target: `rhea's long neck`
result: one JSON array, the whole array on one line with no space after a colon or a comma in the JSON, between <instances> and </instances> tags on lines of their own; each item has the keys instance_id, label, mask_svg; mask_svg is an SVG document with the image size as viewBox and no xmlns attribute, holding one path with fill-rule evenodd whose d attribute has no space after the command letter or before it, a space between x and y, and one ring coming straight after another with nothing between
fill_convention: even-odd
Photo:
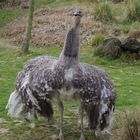
<instances>
[{"instance_id":1,"label":"rhea's long neck","mask_svg":"<svg viewBox=\"0 0 140 140\"><path fill-rule=\"evenodd\" d=\"M75 19L75 21L73 26L69 31L66 36L64 45L63 49L59 58L59 62L63 63L68 66L70 67L71 66L79 63L79 48L80 44L79 37L80 19L80 16L76 16Z\"/></svg>"}]
</instances>

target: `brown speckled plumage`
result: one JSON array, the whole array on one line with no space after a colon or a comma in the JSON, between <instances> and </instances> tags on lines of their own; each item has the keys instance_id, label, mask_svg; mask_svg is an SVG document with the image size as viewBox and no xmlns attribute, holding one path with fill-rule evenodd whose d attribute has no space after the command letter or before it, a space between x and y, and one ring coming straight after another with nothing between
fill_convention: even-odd
<instances>
[{"instance_id":1,"label":"brown speckled plumage","mask_svg":"<svg viewBox=\"0 0 140 140\"><path fill-rule=\"evenodd\" d=\"M30 114L34 113L35 117L41 115L45 116L49 118L53 116L53 110L51 104L53 98L56 98L59 102L61 110L60 112L63 114L62 104L61 100L65 98L74 98L80 101L82 105L82 109L86 111L88 116L90 128L96 130L96 129L103 130L110 125L110 117L114 111L115 98L115 94L113 90L113 85L111 81L105 73L104 71L94 66L87 64L79 63L79 29L80 17L79 14L76 18L76 21L72 29L67 33L65 44L61 54L59 58L52 57L46 56L41 56L31 60L27 62L22 71L18 74L16 82L16 90L11 96L9 100L8 106L12 108L11 105L13 100L17 98L20 102L22 104L21 109L17 115L22 113L24 115L25 119L30 120ZM60 139L63 140L62 132L62 128L60 125ZM82 130L81 132L81 136L80 140L84 139ZM9 108L9 114L14 115L15 111L11 112ZM83 130L82 118L84 117L81 117L81 129Z\"/></svg>"}]
</instances>

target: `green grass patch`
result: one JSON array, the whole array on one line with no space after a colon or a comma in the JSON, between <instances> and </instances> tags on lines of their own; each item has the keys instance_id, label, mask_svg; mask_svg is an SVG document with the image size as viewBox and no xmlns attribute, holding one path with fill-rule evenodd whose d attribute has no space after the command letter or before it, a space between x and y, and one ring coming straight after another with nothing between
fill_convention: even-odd
<instances>
[{"instance_id":1,"label":"green grass patch","mask_svg":"<svg viewBox=\"0 0 140 140\"><path fill-rule=\"evenodd\" d=\"M21 124L17 122L17 123L13 122L7 115L7 113L5 109L9 96L15 87L15 79L17 74L23 67L26 61L37 56L44 55L59 56L60 52L61 52L61 48L57 48L51 47L47 48L43 48L31 47L31 53L25 56L19 56L19 50L15 48L0 48L0 118L6 118L6 120L11 120L6 123L1 125L0 128L9 129L9 132L1 136L1 140L13 140L17 139L22 140L26 140L30 139L35 140L47 140L52 139L53 136L58 135L59 131L54 124L59 124L59 114L56 103L52 104L54 105L55 112L53 125L49 125L46 120L42 118L39 122L36 122L38 126L34 129L30 129L27 124L28 123L22 122ZM92 64L105 69L106 71L113 80L115 84L115 89L117 92L117 108L121 108L130 107L134 108L140 105L139 99L140 95L139 93L140 89L139 82L140 84L140 61L136 61L135 63L131 64L124 63L119 60L114 60L110 58L102 57L103 58L93 56L93 48L89 47L85 48L81 48L80 59L81 62ZM65 109L64 114L64 126L65 138L68 140L72 139L75 140L79 139L80 135L80 131L77 125L78 116L76 111L74 111L78 109L79 102L73 100L73 101L64 102ZM88 137L88 131L85 131L85 133Z\"/></svg>"},{"instance_id":2,"label":"green grass patch","mask_svg":"<svg viewBox=\"0 0 140 140\"><path fill-rule=\"evenodd\" d=\"M104 0L100 3L96 4L96 6L93 12L93 15L96 20L107 21L111 21L113 18L113 13L111 7L107 1L105 0Z\"/></svg>"},{"instance_id":3,"label":"green grass patch","mask_svg":"<svg viewBox=\"0 0 140 140\"><path fill-rule=\"evenodd\" d=\"M131 22L134 21L140 21L140 5L139 0L129 0L127 6L128 7L127 12L127 20Z\"/></svg>"},{"instance_id":4,"label":"green grass patch","mask_svg":"<svg viewBox=\"0 0 140 140\"><path fill-rule=\"evenodd\" d=\"M105 38L105 35L104 35L100 33L96 34L95 36L91 38L91 45L93 46L97 46L95 47L102 45L103 42Z\"/></svg>"},{"instance_id":5,"label":"green grass patch","mask_svg":"<svg viewBox=\"0 0 140 140\"><path fill-rule=\"evenodd\" d=\"M57 6L55 5L59 6L58 5L67 3L72 1L74 0L38 0L40 1L36 1L35 4L35 8L38 8L43 7L48 5L51 6Z\"/></svg>"},{"instance_id":6,"label":"green grass patch","mask_svg":"<svg viewBox=\"0 0 140 140\"><path fill-rule=\"evenodd\" d=\"M13 20L20 16L24 15L27 11L28 10L22 9L3 9L1 10L0 11L0 28L6 25L8 23L12 21L10 20Z\"/></svg>"}]
</instances>

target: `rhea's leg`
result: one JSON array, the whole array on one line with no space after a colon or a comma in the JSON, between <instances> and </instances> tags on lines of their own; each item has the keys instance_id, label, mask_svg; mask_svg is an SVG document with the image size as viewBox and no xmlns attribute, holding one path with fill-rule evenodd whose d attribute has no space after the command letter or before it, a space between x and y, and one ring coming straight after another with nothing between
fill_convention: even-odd
<instances>
[{"instance_id":1,"label":"rhea's leg","mask_svg":"<svg viewBox=\"0 0 140 140\"><path fill-rule=\"evenodd\" d=\"M63 131L63 111L64 109L63 104L61 100L59 100L58 103L60 114L60 129L59 140L64 140Z\"/></svg>"},{"instance_id":2,"label":"rhea's leg","mask_svg":"<svg viewBox=\"0 0 140 140\"><path fill-rule=\"evenodd\" d=\"M25 114L24 112L24 118L28 123L29 121L29 126L30 128L34 128L35 126L35 122L34 124L31 120L31 113L30 112L26 112Z\"/></svg>"},{"instance_id":3,"label":"rhea's leg","mask_svg":"<svg viewBox=\"0 0 140 140\"><path fill-rule=\"evenodd\" d=\"M83 104L81 100L80 105L79 111L80 115L80 119L81 129L81 135L80 140L85 140L85 139L83 131Z\"/></svg>"}]
</instances>

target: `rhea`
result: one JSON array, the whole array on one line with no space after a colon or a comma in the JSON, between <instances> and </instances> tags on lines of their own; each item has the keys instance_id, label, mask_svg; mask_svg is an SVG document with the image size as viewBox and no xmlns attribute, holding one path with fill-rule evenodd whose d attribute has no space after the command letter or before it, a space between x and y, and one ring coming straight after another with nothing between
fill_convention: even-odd
<instances>
[{"instance_id":1,"label":"rhea","mask_svg":"<svg viewBox=\"0 0 140 140\"><path fill-rule=\"evenodd\" d=\"M23 69L18 75L16 81L16 88L14 92L10 96L7 106L9 115L13 117L18 117L22 114L27 121L31 122L31 113L37 118L41 115L50 119L53 114L53 110L52 105L53 99L56 99L58 103L60 114L60 130L59 139L62 140L64 139L63 132L63 112L64 108L63 105L63 101L65 98L70 99L74 98L79 101L80 105L79 114L80 112L81 135L80 140L85 140L83 129L83 112L85 111L88 117L89 125L90 129L94 131L104 131L109 129L111 125L114 110L116 93L115 95L113 84L104 71L94 66L88 64L84 64L79 62L79 49L80 43L79 39L80 35L79 33L80 29L80 23L82 16L82 12L77 8L73 13L75 19L72 28L68 32L66 36L64 46L59 58L52 57L48 56L41 56L33 59L27 62Z\"/></svg>"}]
</instances>

